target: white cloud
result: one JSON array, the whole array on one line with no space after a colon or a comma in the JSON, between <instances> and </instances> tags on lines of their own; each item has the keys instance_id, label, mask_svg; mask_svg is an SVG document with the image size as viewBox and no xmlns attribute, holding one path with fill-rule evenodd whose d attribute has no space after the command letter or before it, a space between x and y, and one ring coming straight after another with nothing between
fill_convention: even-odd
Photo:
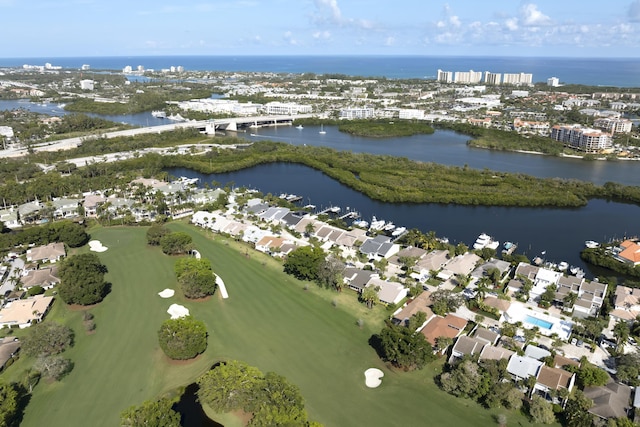
<instances>
[{"instance_id":1,"label":"white cloud","mask_svg":"<svg viewBox=\"0 0 640 427\"><path fill-rule=\"evenodd\" d=\"M396 41L394 37L390 36L391 37L387 37L384 43L385 46L392 46L394 45Z\"/></svg>"},{"instance_id":2,"label":"white cloud","mask_svg":"<svg viewBox=\"0 0 640 427\"><path fill-rule=\"evenodd\" d=\"M314 39L322 39L327 40L331 38L331 34L329 31L325 30L326 31L318 31L313 33L312 35Z\"/></svg>"},{"instance_id":3,"label":"white cloud","mask_svg":"<svg viewBox=\"0 0 640 427\"><path fill-rule=\"evenodd\" d=\"M342 21L342 14L340 9L337 3L337 0L315 0L316 6L320 9L328 9L331 13L332 20L338 23Z\"/></svg>"},{"instance_id":4,"label":"white cloud","mask_svg":"<svg viewBox=\"0 0 640 427\"><path fill-rule=\"evenodd\" d=\"M505 25L507 29L511 31L515 31L518 30L519 26L518 25L518 19L516 18L510 18L505 21Z\"/></svg>"},{"instance_id":5,"label":"white cloud","mask_svg":"<svg viewBox=\"0 0 640 427\"><path fill-rule=\"evenodd\" d=\"M292 45L296 45L299 43L298 42L294 37L292 32L291 31L287 31L283 34L283 38L288 44Z\"/></svg>"},{"instance_id":6,"label":"white cloud","mask_svg":"<svg viewBox=\"0 0 640 427\"><path fill-rule=\"evenodd\" d=\"M458 28L462 25L461 24L459 17L454 15L449 18L449 22L453 27Z\"/></svg>"},{"instance_id":7,"label":"white cloud","mask_svg":"<svg viewBox=\"0 0 640 427\"><path fill-rule=\"evenodd\" d=\"M628 13L628 17L631 22L640 22L640 0L634 0L629 6Z\"/></svg>"},{"instance_id":8,"label":"white cloud","mask_svg":"<svg viewBox=\"0 0 640 427\"><path fill-rule=\"evenodd\" d=\"M551 24L551 20L548 16L543 14L539 9L538 11L538 6L532 3L524 4L520 9L520 14L522 19L522 24L526 26L545 26Z\"/></svg>"}]
</instances>

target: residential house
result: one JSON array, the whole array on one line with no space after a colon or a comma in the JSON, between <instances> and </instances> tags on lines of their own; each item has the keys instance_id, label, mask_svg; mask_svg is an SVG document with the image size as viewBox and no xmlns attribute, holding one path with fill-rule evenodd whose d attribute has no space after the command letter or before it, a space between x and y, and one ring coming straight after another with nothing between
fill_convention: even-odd
<instances>
[{"instance_id":1,"label":"residential house","mask_svg":"<svg viewBox=\"0 0 640 427\"><path fill-rule=\"evenodd\" d=\"M449 363L452 363L458 359L461 359L465 356L471 356L475 354L480 354L485 346L491 345L484 340L473 337L463 335L458 337L452 349L452 353L449 359Z\"/></svg>"},{"instance_id":2,"label":"residential house","mask_svg":"<svg viewBox=\"0 0 640 427\"><path fill-rule=\"evenodd\" d=\"M430 308L432 303L430 299L431 292L426 291L423 292L399 310L394 313L393 318L394 323L407 325L410 318L414 315L420 312L426 313L426 323L435 315Z\"/></svg>"},{"instance_id":3,"label":"residential house","mask_svg":"<svg viewBox=\"0 0 640 427\"><path fill-rule=\"evenodd\" d=\"M495 345L497 342L500 336L499 334L491 330L487 329L483 327L477 327L474 332L473 336L477 339L482 340L491 345Z\"/></svg>"},{"instance_id":4,"label":"residential house","mask_svg":"<svg viewBox=\"0 0 640 427\"><path fill-rule=\"evenodd\" d=\"M282 207L270 207L264 211L258 214L258 217L262 220L269 223L279 223L286 215L290 213L290 209Z\"/></svg>"},{"instance_id":5,"label":"residential house","mask_svg":"<svg viewBox=\"0 0 640 427\"><path fill-rule=\"evenodd\" d=\"M435 345L436 338L441 337L446 337L454 339L460 335L467 324L466 320L457 316L448 313L445 317L438 316L434 316L420 331L431 345Z\"/></svg>"},{"instance_id":6,"label":"residential house","mask_svg":"<svg viewBox=\"0 0 640 427\"><path fill-rule=\"evenodd\" d=\"M84 206L85 216L89 217L93 217L97 216L99 207L106 202L105 197L101 194L96 194L90 193L85 195L84 194L83 208Z\"/></svg>"},{"instance_id":7,"label":"residential house","mask_svg":"<svg viewBox=\"0 0 640 427\"><path fill-rule=\"evenodd\" d=\"M255 249L264 253L269 253L278 252L281 246L285 243L285 239L275 236L270 235L266 235L259 240L255 245Z\"/></svg>"},{"instance_id":8,"label":"residential house","mask_svg":"<svg viewBox=\"0 0 640 427\"><path fill-rule=\"evenodd\" d=\"M361 294L369 281L373 277L379 277L377 273L369 270L363 270L351 267L347 267L343 273L343 279L345 284L351 289Z\"/></svg>"},{"instance_id":9,"label":"residential house","mask_svg":"<svg viewBox=\"0 0 640 427\"><path fill-rule=\"evenodd\" d=\"M39 217L40 212L43 208L43 205L37 200L17 206L18 208L19 218L22 224L35 222Z\"/></svg>"},{"instance_id":10,"label":"residential house","mask_svg":"<svg viewBox=\"0 0 640 427\"><path fill-rule=\"evenodd\" d=\"M442 269L450 260L449 256L449 252L444 250L435 250L430 252L420 259L418 261L416 265L415 269L418 270L421 276L426 277L430 275L432 271L438 271Z\"/></svg>"},{"instance_id":11,"label":"residential house","mask_svg":"<svg viewBox=\"0 0 640 427\"><path fill-rule=\"evenodd\" d=\"M46 290L52 288L60 282L60 278L58 276L58 266L54 266L28 271L25 275L20 278L20 283L23 289L27 290L35 286L39 286Z\"/></svg>"},{"instance_id":12,"label":"residential house","mask_svg":"<svg viewBox=\"0 0 640 427\"><path fill-rule=\"evenodd\" d=\"M525 348L524 355L539 361L551 355L549 351L539 347L530 344Z\"/></svg>"},{"instance_id":13,"label":"residential house","mask_svg":"<svg viewBox=\"0 0 640 427\"><path fill-rule=\"evenodd\" d=\"M640 245L636 241L630 240L624 240L619 246L617 254L614 257L622 262L631 264L635 266L640 264Z\"/></svg>"},{"instance_id":14,"label":"residential house","mask_svg":"<svg viewBox=\"0 0 640 427\"><path fill-rule=\"evenodd\" d=\"M576 360L570 359L561 355L557 354L554 357L553 364L555 368L563 368L567 366L581 367L580 366L580 362Z\"/></svg>"},{"instance_id":15,"label":"residential house","mask_svg":"<svg viewBox=\"0 0 640 427\"><path fill-rule=\"evenodd\" d=\"M365 287L379 287L378 293L378 297L381 302L385 304L397 304L408 295L408 290L402 283L385 281L377 277L372 276Z\"/></svg>"},{"instance_id":16,"label":"residential house","mask_svg":"<svg viewBox=\"0 0 640 427\"><path fill-rule=\"evenodd\" d=\"M501 277L508 271L510 267L510 263L500 260L492 258L490 260L479 266L471 272L471 276L478 279L488 275L488 271L495 268L501 273Z\"/></svg>"},{"instance_id":17,"label":"residential house","mask_svg":"<svg viewBox=\"0 0 640 427\"><path fill-rule=\"evenodd\" d=\"M0 311L0 328L17 326L22 329L31 326L31 324L42 320L48 311L53 301L53 296L38 295L30 298L17 300L6 304Z\"/></svg>"},{"instance_id":18,"label":"residential house","mask_svg":"<svg viewBox=\"0 0 640 427\"><path fill-rule=\"evenodd\" d=\"M509 359L515 352L506 348L487 345L483 349L479 356L479 360L494 360Z\"/></svg>"},{"instance_id":19,"label":"residential house","mask_svg":"<svg viewBox=\"0 0 640 427\"><path fill-rule=\"evenodd\" d=\"M622 320L632 323L640 313L640 288L632 288L620 285L617 285L614 296L614 309L609 313L613 320L613 321Z\"/></svg>"},{"instance_id":20,"label":"residential house","mask_svg":"<svg viewBox=\"0 0 640 427\"><path fill-rule=\"evenodd\" d=\"M570 393L574 386L576 375L559 368L552 368L545 365L542 365L539 370L534 388L534 392L548 399L551 399L551 394L565 388Z\"/></svg>"},{"instance_id":21,"label":"residential house","mask_svg":"<svg viewBox=\"0 0 640 427\"><path fill-rule=\"evenodd\" d=\"M18 217L18 211L12 208L4 209L0 210L0 221L8 228L13 229L21 227L22 225Z\"/></svg>"},{"instance_id":22,"label":"residential house","mask_svg":"<svg viewBox=\"0 0 640 427\"><path fill-rule=\"evenodd\" d=\"M487 296L484 300L485 305L496 309L500 315L508 311L511 305L510 301L491 296Z\"/></svg>"},{"instance_id":23,"label":"residential house","mask_svg":"<svg viewBox=\"0 0 640 427\"><path fill-rule=\"evenodd\" d=\"M529 377L537 377L540 368L544 363L542 362L527 356L520 356L515 354L510 357L507 367L507 371L512 375L513 379L517 381L526 379Z\"/></svg>"},{"instance_id":24,"label":"residential house","mask_svg":"<svg viewBox=\"0 0 640 427\"><path fill-rule=\"evenodd\" d=\"M53 214L54 218L60 219L61 218L73 218L78 216L78 208L81 204L82 200L78 199L62 198L56 198L51 201L54 209Z\"/></svg>"},{"instance_id":25,"label":"residential house","mask_svg":"<svg viewBox=\"0 0 640 427\"><path fill-rule=\"evenodd\" d=\"M631 389L629 386L617 383L611 379L605 386L587 387L584 390L585 397L593 401L593 406L587 411L603 419L627 417L627 412L630 407Z\"/></svg>"},{"instance_id":26,"label":"residential house","mask_svg":"<svg viewBox=\"0 0 640 427\"><path fill-rule=\"evenodd\" d=\"M456 256L446 264L446 268L439 272L437 277L443 280L447 280L455 275L465 276L471 273L475 268L478 262L483 259L474 253L467 252L465 254Z\"/></svg>"},{"instance_id":27,"label":"residential house","mask_svg":"<svg viewBox=\"0 0 640 427\"><path fill-rule=\"evenodd\" d=\"M50 243L50 244L42 246L35 247L27 250L26 254L26 258L28 262L55 262L62 258L66 256L66 251L63 243Z\"/></svg>"},{"instance_id":28,"label":"residential house","mask_svg":"<svg viewBox=\"0 0 640 427\"><path fill-rule=\"evenodd\" d=\"M378 235L373 238L367 239L360 247L360 252L371 258L376 259L385 258L387 259L399 252L401 246L392 242L391 238L383 235Z\"/></svg>"}]
</instances>

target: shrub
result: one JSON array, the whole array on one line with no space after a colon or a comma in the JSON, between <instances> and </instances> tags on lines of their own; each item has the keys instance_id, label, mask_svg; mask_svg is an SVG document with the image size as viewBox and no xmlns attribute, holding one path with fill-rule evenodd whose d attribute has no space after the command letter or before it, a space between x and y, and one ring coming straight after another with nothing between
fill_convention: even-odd
<instances>
[{"instance_id":1,"label":"shrub","mask_svg":"<svg viewBox=\"0 0 640 427\"><path fill-rule=\"evenodd\" d=\"M32 287L27 291L27 293L30 297L31 296L43 294L46 291L40 286L37 285Z\"/></svg>"},{"instance_id":2,"label":"shrub","mask_svg":"<svg viewBox=\"0 0 640 427\"><path fill-rule=\"evenodd\" d=\"M159 345L168 357L175 360L184 360L193 358L205 351L207 344L207 333L205 324L201 321L196 320L189 316L176 319L169 319L163 323L158 333Z\"/></svg>"}]
</instances>

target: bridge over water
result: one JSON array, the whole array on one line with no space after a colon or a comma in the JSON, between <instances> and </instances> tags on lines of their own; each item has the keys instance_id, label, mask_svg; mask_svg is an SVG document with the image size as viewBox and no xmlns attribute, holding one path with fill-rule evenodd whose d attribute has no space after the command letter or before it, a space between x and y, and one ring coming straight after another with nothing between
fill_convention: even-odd
<instances>
[{"instance_id":1,"label":"bridge over water","mask_svg":"<svg viewBox=\"0 0 640 427\"><path fill-rule=\"evenodd\" d=\"M179 122L163 125L144 127L65 139L55 141L36 144L31 147L34 151L50 151L67 150L78 147L83 141L93 137L106 138L112 138L141 135L142 134L159 133L184 129L197 129L201 132L210 135L214 135L216 130L225 130L234 131L246 127L256 127L286 125L291 125L295 119L306 118L314 116L310 114L302 114L293 116L289 115L258 116L229 118L194 121ZM18 157L25 156L28 152L26 148L17 148L13 149L0 150L0 158L5 157Z\"/></svg>"}]
</instances>

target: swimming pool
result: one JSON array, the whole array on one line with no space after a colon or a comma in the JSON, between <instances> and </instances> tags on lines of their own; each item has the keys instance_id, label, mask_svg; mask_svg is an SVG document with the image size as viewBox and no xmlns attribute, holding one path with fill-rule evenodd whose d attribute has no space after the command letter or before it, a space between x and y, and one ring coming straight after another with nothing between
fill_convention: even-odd
<instances>
[{"instance_id":1,"label":"swimming pool","mask_svg":"<svg viewBox=\"0 0 640 427\"><path fill-rule=\"evenodd\" d=\"M544 320L528 315L525 317L525 321L530 324L546 329L551 329L553 325L553 323Z\"/></svg>"}]
</instances>

